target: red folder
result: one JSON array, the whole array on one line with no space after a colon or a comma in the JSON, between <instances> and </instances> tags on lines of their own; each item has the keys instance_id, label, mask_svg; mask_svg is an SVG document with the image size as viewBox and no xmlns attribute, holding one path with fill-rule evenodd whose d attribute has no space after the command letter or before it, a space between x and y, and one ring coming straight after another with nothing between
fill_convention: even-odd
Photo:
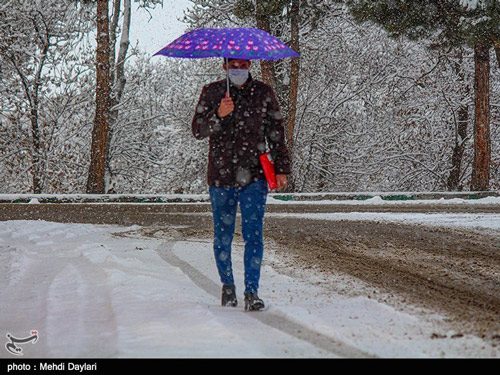
<instances>
[{"instance_id":1,"label":"red folder","mask_svg":"<svg viewBox=\"0 0 500 375\"><path fill-rule=\"evenodd\" d=\"M262 153L259 157L260 161L264 174L269 186L269 190L275 190L277 187L277 183L275 171L274 164L271 157L270 152Z\"/></svg>"}]
</instances>

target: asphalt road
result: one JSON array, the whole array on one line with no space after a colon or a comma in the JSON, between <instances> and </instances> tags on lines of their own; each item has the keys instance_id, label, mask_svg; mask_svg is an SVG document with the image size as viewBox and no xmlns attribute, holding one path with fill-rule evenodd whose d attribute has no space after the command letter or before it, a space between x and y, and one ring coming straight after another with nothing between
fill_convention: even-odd
<instances>
[{"instance_id":1,"label":"asphalt road","mask_svg":"<svg viewBox=\"0 0 500 375\"><path fill-rule=\"evenodd\" d=\"M429 227L421 225L401 224L371 221L328 221L293 218L280 218L269 216L266 220L265 234L267 242L272 240L290 266L328 274L348 274L382 291L381 296L371 295L393 305L410 304L444 314L450 325L460 335L471 333L490 341L495 345L500 345L500 235L496 233L481 233L473 230ZM137 224L145 227L145 235L173 225L178 226L185 238L211 238L212 225L209 204L0 204L0 220L44 220L62 222L129 225ZM500 207L493 205L429 205L379 206L373 205L349 206L345 205L289 204L289 205L268 205L268 212L437 212L500 213ZM240 236L239 228L235 236Z\"/></svg>"}]
</instances>

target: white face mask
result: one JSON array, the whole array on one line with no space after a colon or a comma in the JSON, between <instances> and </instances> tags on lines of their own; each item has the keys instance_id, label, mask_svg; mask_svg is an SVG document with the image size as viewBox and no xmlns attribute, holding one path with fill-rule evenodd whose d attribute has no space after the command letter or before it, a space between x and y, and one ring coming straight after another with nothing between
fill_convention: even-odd
<instances>
[{"instance_id":1,"label":"white face mask","mask_svg":"<svg viewBox=\"0 0 500 375\"><path fill-rule=\"evenodd\" d=\"M238 86L242 86L247 80L249 76L249 70L247 69L229 69L228 72L229 78L233 84L234 84Z\"/></svg>"}]
</instances>

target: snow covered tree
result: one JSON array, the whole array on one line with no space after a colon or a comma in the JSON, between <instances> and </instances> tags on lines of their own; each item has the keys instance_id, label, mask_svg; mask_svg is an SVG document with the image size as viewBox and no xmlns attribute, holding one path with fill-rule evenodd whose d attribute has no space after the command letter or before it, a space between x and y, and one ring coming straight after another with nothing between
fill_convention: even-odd
<instances>
[{"instance_id":1,"label":"snow covered tree","mask_svg":"<svg viewBox=\"0 0 500 375\"><path fill-rule=\"evenodd\" d=\"M296 118L293 138L295 191L463 190L469 188L474 157L473 140L473 81L475 73L474 54L471 42L451 45L435 31L412 40L406 36L391 38L392 33L375 24L354 22L348 8L338 2L301 0L298 21L300 59ZM0 178L0 192L34 192L33 171L38 173L38 191L52 193L84 191L86 186L95 96L95 30L95 1L80 2L42 1L0 2ZM220 59L184 60L141 55L127 46L127 8L147 4L114 0L110 3L110 123L104 184L107 192L132 193L206 193L206 143L194 140L191 133L191 120L201 87L208 82L224 78ZM256 26L255 0L248 0L242 14L234 9L242 1L194 0L192 10L185 15L193 21L191 27ZM292 0L272 3L284 5L271 18L272 33L292 44ZM286 115L292 86L290 59L274 63L277 90ZM491 189L500 189L500 128L491 127ZM500 122L500 69L491 69L491 124ZM52 32L39 81L35 79L41 57L44 22ZM37 133L33 131L32 98L38 89ZM464 8L488 3L459 3ZM39 155L35 171L33 155ZM257 63L252 74L259 77ZM132 14L129 27L134 27Z\"/></svg>"},{"instance_id":2,"label":"snow covered tree","mask_svg":"<svg viewBox=\"0 0 500 375\"><path fill-rule=\"evenodd\" d=\"M129 39L131 22L131 0L123 0L123 17L118 54L116 54L116 44L122 1L120 0L113 0L113 5L110 26L110 51L111 83L111 109L109 121L108 146L106 152L105 193L115 192L115 183L113 170L111 168L109 148L109 143L111 142L119 111L119 107L126 82L125 73L125 63L130 43Z\"/></svg>"},{"instance_id":3,"label":"snow covered tree","mask_svg":"<svg viewBox=\"0 0 500 375\"><path fill-rule=\"evenodd\" d=\"M122 100L123 107L119 115L117 127L110 145L111 167L116 173L118 192L199 193L205 190L205 182L207 150L206 143L197 141L192 137L191 124L194 109L202 86L214 78L214 71L218 79L224 78L220 60L200 60L195 63L191 60L171 59L160 57L147 57L141 55L127 67L130 78L125 88Z\"/></svg>"},{"instance_id":4,"label":"snow covered tree","mask_svg":"<svg viewBox=\"0 0 500 375\"><path fill-rule=\"evenodd\" d=\"M442 190L447 188L447 177L451 174L449 159L452 152L452 140L457 139L457 107L471 105L466 93L471 70L469 49L465 52L463 59L458 58L456 50L425 50L425 44L413 42L405 38L390 40L387 33L375 25L356 26L350 16L333 8L320 22L318 31L313 30L302 38L301 80L297 121L297 187L298 191L359 190L400 190L417 189ZM469 178L470 138L466 136L459 142L464 147L462 169L459 179L459 187ZM461 69L464 75L462 81L458 73Z\"/></svg>"},{"instance_id":5,"label":"snow covered tree","mask_svg":"<svg viewBox=\"0 0 500 375\"><path fill-rule=\"evenodd\" d=\"M237 0L190 0L192 4L186 12L183 20L190 28L217 27L232 27L245 26L245 23L239 18L235 14L234 10Z\"/></svg>"},{"instance_id":6,"label":"snow covered tree","mask_svg":"<svg viewBox=\"0 0 500 375\"><path fill-rule=\"evenodd\" d=\"M469 114L469 107L467 103L467 99L470 95L471 90L468 79L466 79L467 73L465 70L464 55L466 52L461 47L454 50L457 52L454 61L450 61L456 74L459 84L459 91L461 97L458 98L459 104L456 109L452 107L453 118L455 123L455 139L451 161L451 167L447 182L447 189L450 191L462 190L463 186L461 182L463 173L464 157L466 141L470 138L468 134ZM449 94L454 91L448 90L443 90L443 95Z\"/></svg>"},{"instance_id":7,"label":"snow covered tree","mask_svg":"<svg viewBox=\"0 0 500 375\"><path fill-rule=\"evenodd\" d=\"M125 63L130 56L129 49L130 42L129 38L132 25L132 0L113 0L113 5L110 26L110 50L111 96L111 111L110 116L108 144L111 143L115 129L121 125L117 122L121 106L121 100L127 79L126 76ZM105 189L106 193L111 193L117 190L116 183L115 173L111 167L111 160L108 146L106 161ZM159 5L163 5L163 0L135 0L133 4L138 4L138 8L153 9ZM116 44L118 33L120 36L119 45Z\"/></svg>"},{"instance_id":8,"label":"snow covered tree","mask_svg":"<svg viewBox=\"0 0 500 375\"><path fill-rule=\"evenodd\" d=\"M91 159L87 188L87 192L99 192L104 193L116 191L115 174L111 167L109 147L117 122L121 100L126 82L125 73L125 62L128 54L132 4L131 0L112 0L111 17L109 13L109 2L97 0L97 49L96 66L97 70L96 105L96 115L92 140ZM163 0L136 0L140 7L150 8L163 3ZM120 34L119 48L116 52L117 34Z\"/></svg>"},{"instance_id":9,"label":"snow covered tree","mask_svg":"<svg viewBox=\"0 0 500 375\"><path fill-rule=\"evenodd\" d=\"M500 9L497 2L493 0L431 0L423 1L391 0L374 2L365 0L346 0L353 14L360 21L372 21L381 25L389 31L391 35L398 36L403 35L415 40L430 39L433 43L432 47L459 46L467 45L473 48L475 53L475 152L471 186L472 190L485 190L489 189L491 153L490 124L490 92L489 73L490 51L500 38L500 31L498 27L500 20Z\"/></svg>"},{"instance_id":10,"label":"snow covered tree","mask_svg":"<svg viewBox=\"0 0 500 375\"><path fill-rule=\"evenodd\" d=\"M276 0L271 1L255 0L236 0L225 3L224 11L221 15L220 4L219 0L203 1L194 0L195 7L187 13L186 20L194 27L209 25L217 24L217 20L222 20L231 26L240 25L256 27L275 35L286 42L296 51L300 51L300 35L315 27L318 17L330 7L322 1ZM286 134L288 146L293 154L293 150L297 105L298 89L300 69L299 59L277 62L260 60L260 78L275 89L286 119ZM293 177L289 183L289 187L293 190ZM208 24L206 20L211 20Z\"/></svg>"},{"instance_id":11,"label":"snow covered tree","mask_svg":"<svg viewBox=\"0 0 500 375\"><path fill-rule=\"evenodd\" d=\"M73 82L63 82L59 79L64 75L61 70L79 59L77 46L80 42L82 37L89 28L88 15L72 1L20 1L3 3L0 10L2 21L0 25L0 64L2 68L2 83L0 87L2 91L2 105L0 109L1 115L8 120L5 123L12 135L20 135L6 141L9 148L13 142L19 142L18 151L5 152L7 158L17 154L22 161L22 167L15 179L21 178L25 171L31 175L31 191L38 193L43 191L47 175L47 164L51 148L56 140L52 137L60 122L50 120L50 114L44 108L48 98L72 86ZM29 129L29 137L24 137L24 131ZM28 119L29 128L24 127ZM76 77L74 73L67 76Z\"/></svg>"}]
</instances>

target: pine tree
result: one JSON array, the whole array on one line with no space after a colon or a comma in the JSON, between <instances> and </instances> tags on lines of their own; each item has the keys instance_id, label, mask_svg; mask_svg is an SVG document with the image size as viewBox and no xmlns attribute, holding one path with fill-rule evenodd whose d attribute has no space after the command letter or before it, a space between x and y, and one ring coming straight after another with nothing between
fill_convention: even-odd
<instances>
[{"instance_id":1,"label":"pine tree","mask_svg":"<svg viewBox=\"0 0 500 375\"><path fill-rule=\"evenodd\" d=\"M347 0L346 2L355 18L360 22L371 21L381 25L394 37L404 36L414 40L431 40L430 48L436 48L468 46L474 49L475 57L475 129L474 160L471 187L472 190L485 190L489 189L491 151L490 129L489 80L490 51L500 41L500 6L496 0L428 0L424 1L392 0L379 1L375 2L366 0Z\"/></svg>"}]
</instances>

